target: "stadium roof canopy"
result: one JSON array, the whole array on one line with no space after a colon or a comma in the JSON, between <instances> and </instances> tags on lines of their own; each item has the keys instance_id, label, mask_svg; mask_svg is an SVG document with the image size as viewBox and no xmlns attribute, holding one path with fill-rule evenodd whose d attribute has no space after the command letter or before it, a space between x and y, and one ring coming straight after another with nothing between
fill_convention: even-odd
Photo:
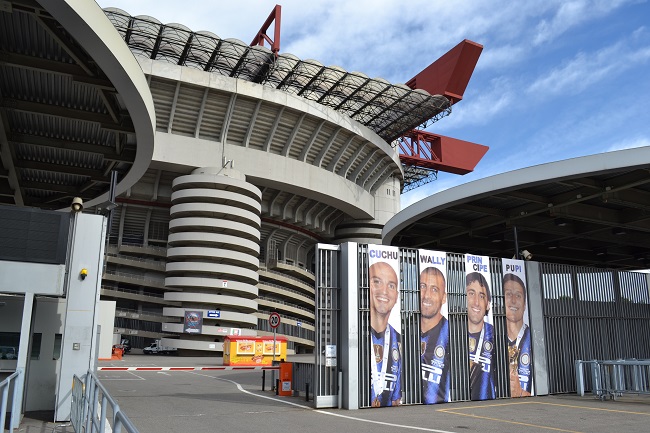
<instances>
[{"instance_id":1,"label":"stadium roof canopy","mask_svg":"<svg viewBox=\"0 0 650 433\"><path fill-rule=\"evenodd\" d=\"M449 114L451 110L451 102L446 96L432 95L421 89L414 90L403 84L392 84L382 78L370 78L361 72L349 72L337 66L324 66L316 60L302 60L291 54L282 53L277 56L268 48L261 46L250 46L239 39L223 39L213 33L204 31L194 32L183 25L174 23L164 24L150 16L132 16L119 8L106 8L105 13L134 53L139 53L146 57L262 84L315 101L345 114L377 133L381 138L390 143L407 131L427 124Z\"/></svg>"},{"instance_id":2,"label":"stadium roof canopy","mask_svg":"<svg viewBox=\"0 0 650 433\"><path fill-rule=\"evenodd\" d=\"M39 2L27 0L4 1L0 6L0 152L0 203L50 208L64 208L69 206L73 197L78 196L91 206L107 200L112 170L118 173L117 194L135 183L146 171L153 152L154 110L150 91L140 67L99 8L87 8L74 3L45 0Z\"/></svg>"},{"instance_id":3,"label":"stadium roof canopy","mask_svg":"<svg viewBox=\"0 0 650 433\"><path fill-rule=\"evenodd\" d=\"M392 245L503 257L512 257L515 253L515 226L519 250L528 250L536 261L622 269L644 269L650 266L650 146L565 160L509 172L464 184L432 195L404 209L387 223L383 231L383 242Z\"/></svg>"}]
</instances>

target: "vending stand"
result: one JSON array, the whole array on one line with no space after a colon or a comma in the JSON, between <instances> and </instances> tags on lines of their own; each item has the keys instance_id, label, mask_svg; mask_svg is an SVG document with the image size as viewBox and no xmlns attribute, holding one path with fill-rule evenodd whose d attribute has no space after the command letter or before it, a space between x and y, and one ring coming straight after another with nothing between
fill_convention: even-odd
<instances>
[{"instance_id":1,"label":"vending stand","mask_svg":"<svg viewBox=\"0 0 650 433\"><path fill-rule=\"evenodd\" d=\"M274 337L260 336L255 337L247 336L226 336L224 340L223 365L230 366L272 366L273 361L286 360L287 344L287 339L284 337L275 337L275 352L274 349Z\"/></svg>"}]
</instances>

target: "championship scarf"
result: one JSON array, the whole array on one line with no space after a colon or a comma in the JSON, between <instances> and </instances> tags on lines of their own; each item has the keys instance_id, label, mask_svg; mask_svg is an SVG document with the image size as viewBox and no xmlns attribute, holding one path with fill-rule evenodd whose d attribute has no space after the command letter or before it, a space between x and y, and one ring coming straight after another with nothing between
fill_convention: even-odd
<instances>
[{"instance_id":1,"label":"championship scarf","mask_svg":"<svg viewBox=\"0 0 650 433\"><path fill-rule=\"evenodd\" d=\"M448 401L450 383L449 370L449 359L448 355L449 345L449 331L447 319L443 317L439 323L433 328L427 332L423 333L421 337L421 364L422 380L423 404L431 404Z\"/></svg>"}]
</instances>

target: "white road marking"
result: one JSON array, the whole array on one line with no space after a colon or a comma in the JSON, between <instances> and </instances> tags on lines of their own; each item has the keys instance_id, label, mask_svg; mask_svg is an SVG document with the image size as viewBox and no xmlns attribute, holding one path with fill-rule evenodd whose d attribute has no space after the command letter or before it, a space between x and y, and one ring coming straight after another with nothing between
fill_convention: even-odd
<instances>
[{"instance_id":1,"label":"white road marking","mask_svg":"<svg viewBox=\"0 0 650 433\"><path fill-rule=\"evenodd\" d=\"M237 382L227 379L188 371L188 373L212 378L223 381L229 382L236 385L240 391L250 395L274 401L293 406L314 411L315 412L327 415L363 422L398 428L439 433L456 433L449 431L421 427L390 423L365 419L339 414L317 409L307 406L267 396L260 395L246 390Z\"/></svg>"}]
</instances>

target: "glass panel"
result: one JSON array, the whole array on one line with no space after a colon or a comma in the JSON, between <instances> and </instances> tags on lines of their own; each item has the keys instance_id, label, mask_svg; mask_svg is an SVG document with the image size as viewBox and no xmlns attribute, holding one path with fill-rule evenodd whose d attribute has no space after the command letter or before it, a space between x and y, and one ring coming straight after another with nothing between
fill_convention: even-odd
<instances>
[{"instance_id":1,"label":"glass panel","mask_svg":"<svg viewBox=\"0 0 650 433\"><path fill-rule=\"evenodd\" d=\"M20 337L20 333L16 332L0 332L0 359L6 359L13 360L17 359Z\"/></svg>"}]
</instances>

